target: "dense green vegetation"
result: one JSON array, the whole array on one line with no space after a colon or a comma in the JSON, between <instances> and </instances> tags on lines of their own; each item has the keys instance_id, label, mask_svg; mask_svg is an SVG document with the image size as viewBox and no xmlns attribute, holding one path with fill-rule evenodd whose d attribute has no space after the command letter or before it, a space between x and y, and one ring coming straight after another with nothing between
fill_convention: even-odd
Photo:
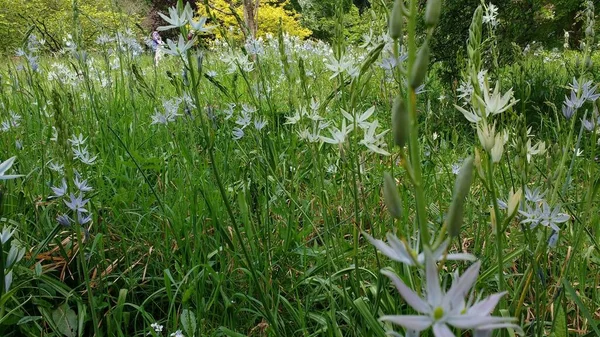
<instances>
[{"instance_id":1,"label":"dense green vegetation","mask_svg":"<svg viewBox=\"0 0 600 337\"><path fill-rule=\"evenodd\" d=\"M438 1L296 1L267 3L286 20L264 23L254 39L243 26L243 2L228 8L200 4L167 8L169 3L114 3L34 0L0 7L0 23L7 56L0 67L0 318L0 336L387 336L595 336L600 334L600 212L598 191L600 187L600 59L593 2L534 1L526 11L522 2ZM165 41L156 60L150 49L149 32L158 27ZM164 14L154 23L141 19L153 8ZM313 38L302 38L286 33L298 30L301 23Z\"/></svg>"}]
</instances>

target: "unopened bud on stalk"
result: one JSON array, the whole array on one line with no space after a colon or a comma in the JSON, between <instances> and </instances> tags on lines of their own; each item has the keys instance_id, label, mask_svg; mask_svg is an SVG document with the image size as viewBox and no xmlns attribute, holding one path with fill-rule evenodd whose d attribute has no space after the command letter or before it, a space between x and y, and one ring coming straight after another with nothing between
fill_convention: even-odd
<instances>
[{"instance_id":1,"label":"unopened bud on stalk","mask_svg":"<svg viewBox=\"0 0 600 337\"><path fill-rule=\"evenodd\" d=\"M428 0L427 2L425 16L425 23L428 28L430 28L434 27L438 24L440 16L441 10L441 0Z\"/></svg>"},{"instance_id":2,"label":"unopened bud on stalk","mask_svg":"<svg viewBox=\"0 0 600 337\"><path fill-rule=\"evenodd\" d=\"M472 182L474 158L472 156L465 159L455 182L454 193L452 201L447 215L446 222L449 234L452 238L458 236L463 221L464 201L469 191Z\"/></svg>"},{"instance_id":3,"label":"unopened bud on stalk","mask_svg":"<svg viewBox=\"0 0 600 337\"><path fill-rule=\"evenodd\" d=\"M384 201L389 212L394 218L400 219L402 216L402 202L399 194L394 180L392 176L388 172L384 172L384 184L383 188L384 196Z\"/></svg>"},{"instance_id":4,"label":"unopened bud on stalk","mask_svg":"<svg viewBox=\"0 0 600 337\"><path fill-rule=\"evenodd\" d=\"M408 111L404 102L402 98L399 95L394 101L392 111L392 132L395 144L400 147L404 147L406 143L409 136L410 124L409 116Z\"/></svg>"},{"instance_id":5,"label":"unopened bud on stalk","mask_svg":"<svg viewBox=\"0 0 600 337\"><path fill-rule=\"evenodd\" d=\"M521 198L522 194L522 189L520 188L515 192L511 192L508 202L508 218L511 219L516 215Z\"/></svg>"},{"instance_id":6,"label":"unopened bud on stalk","mask_svg":"<svg viewBox=\"0 0 600 337\"><path fill-rule=\"evenodd\" d=\"M590 55L587 55L586 57L585 66L587 70L591 70L593 65L592 59L591 59Z\"/></svg>"},{"instance_id":7,"label":"unopened bud on stalk","mask_svg":"<svg viewBox=\"0 0 600 337\"><path fill-rule=\"evenodd\" d=\"M504 149L505 140L506 140L503 133L500 132L496 134L495 139L495 143L491 150L491 154L492 160L495 164L496 163L500 162Z\"/></svg>"},{"instance_id":8,"label":"unopened bud on stalk","mask_svg":"<svg viewBox=\"0 0 600 337\"><path fill-rule=\"evenodd\" d=\"M410 78L410 86L414 89L420 86L423 82L427 73L429 62L429 48L427 40L421 47L416 57L415 63L414 63L412 71Z\"/></svg>"},{"instance_id":9,"label":"unopened bud on stalk","mask_svg":"<svg viewBox=\"0 0 600 337\"><path fill-rule=\"evenodd\" d=\"M393 6L392 11L390 15L389 22L389 35L392 39L397 40L402 37L403 23L404 20L403 15L403 5L402 0L395 0Z\"/></svg>"},{"instance_id":10,"label":"unopened bud on stalk","mask_svg":"<svg viewBox=\"0 0 600 337\"><path fill-rule=\"evenodd\" d=\"M487 124L483 123L477 125L477 131L478 137L482 146L487 152L491 151L495 144L495 126L490 126Z\"/></svg>"}]
</instances>

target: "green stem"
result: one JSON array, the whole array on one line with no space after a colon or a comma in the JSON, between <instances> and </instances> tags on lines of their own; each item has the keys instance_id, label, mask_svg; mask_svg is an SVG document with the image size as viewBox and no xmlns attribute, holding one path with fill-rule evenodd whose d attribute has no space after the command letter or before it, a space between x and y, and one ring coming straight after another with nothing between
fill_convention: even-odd
<instances>
[{"instance_id":1,"label":"green stem","mask_svg":"<svg viewBox=\"0 0 600 337\"><path fill-rule=\"evenodd\" d=\"M417 212L417 222L421 239L421 245L426 246L430 246L430 235L427 222L426 201L423 184L418 133L418 121L416 105L416 94L414 88L410 88L407 92L407 100L409 112L410 122L409 142L408 143L411 162L414 175L414 189ZM415 63L417 50L416 43L417 0L410 0L410 7L409 11L410 15L408 22L408 35L407 39L408 51L408 61L407 74L411 74L413 68Z\"/></svg>"},{"instance_id":2,"label":"green stem","mask_svg":"<svg viewBox=\"0 0 600 337\"><path fill-rule=\"evenodd\" d=\"M499 210L497 199L497 193L493 174L494 164L491 156L488 156L488 161L487 178L491 194L491 202L493 206L494 215L495 219L496 235L497 260L498 268L498 291L501 292L504 290L503 259L503 223L501 218L501 214ZM501 302L501 307L503 306Z\"/></svg>"}]
</instances>

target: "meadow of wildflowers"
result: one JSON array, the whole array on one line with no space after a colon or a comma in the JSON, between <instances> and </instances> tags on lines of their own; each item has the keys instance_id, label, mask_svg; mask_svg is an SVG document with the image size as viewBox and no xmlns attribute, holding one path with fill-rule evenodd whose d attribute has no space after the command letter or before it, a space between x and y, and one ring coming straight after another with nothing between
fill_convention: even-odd
<instances>
[{"instance_id":1,"label":"meadow of wildflowers","mask_svg":"<svg viewBox=\"0 0 600 337\"><path fill-rule=\"evenodd\" d=\"M473 14L461 73L454 85L439 79L428 48L443 8L443 1L396 0L358 46L346 44L341 27L333 44L297 38L284 33L243 40L209 18L199 17L183 1L160 16L165 23L157 30L171 35L158 47L162 57L155 58L132 29L103 31L94 45L83 45L78 33L64 37L61 53L42 54L44 42L31 33L20 50L0 67L0 318L0 336L438 336L600 336L600 74L593 1L583 2L581 22L586 28L578 50L546 51L533 45L518 51L513 63L501 65L496 34L505 22L494 3L482 3Z\"/></svg>"}]
</instances>

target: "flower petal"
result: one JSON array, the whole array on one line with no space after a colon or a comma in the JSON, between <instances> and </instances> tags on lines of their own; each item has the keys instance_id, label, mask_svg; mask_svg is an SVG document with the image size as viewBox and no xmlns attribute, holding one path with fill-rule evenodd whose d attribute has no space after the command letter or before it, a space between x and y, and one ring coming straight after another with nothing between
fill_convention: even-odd
<instances>
[{"instance_id":1,"label":"flower petal","mask_svg":"<svg viewBox=\"0 0 600 337\"><path fill-rule=\"evenodd\" d=\"M445 309L456 303L461 302L470 290L477 279L480 267L480 261L478 261L470 266L458 279L454 281L450 289L445 296L442 304Z\"/></svg>"},{"instance_id":2,"label":"flower petal","mask_svg":"<svg viewBox=\"0 0 600 337\"><path fill-rule=\"evenodd\" d=\"M16 156L14 156L6 160L0 164L0 176L2 175L11 167L14 162L16 158Z\"/></svg>"},{"instance_id":3,"label":"flower petal","mask_svg":"<svg viewBox=\"0 0 600 337\"><path fill-rule=\"evenodd\" d=\"M466 314L453 316L448 317L446 321L451 325L457 328L462 329L484 329L487 327L492 325L500 327L508 327L513 325L514 318L510 317L486 316L478 316Z\"/></svg>"},{"instance_id":4,"label":"flower petal","mask_svg":"<svg viewBox=\"0 0 600 337\"><path fill-rule=\"evenodd\" d=\"M409 315L387 315L379 318L380 321L384 321L399 325L412 330L422 331L428 328L432 324L432 320L429 316Z\"/></svg>"},{"instance_id":5,"label":"flower petal","mask_svg":"<svg viewBox=\"0 0 600 337\"><path fill-rule=\"evenodd\" d=\"M436 307L440 305L443 299L441 288L439 280L439 275L435 257L433 255L427 246L425 249L426 269L426 277L427 301L431 306Z\"/></svg>"},{"instance_id":6,"label":"flower petal","mask_svg":"<svg viewBox=\"0 0 600 337\"><path fill-rule=\"evenodd\" d=\"M442 323L437 323L433 325L433 330L435 337L456 337L446 324Z\"/></svg>"},{"instance_id":7,"label":"flower petal","mask_svg":"<svg viewBox=\"0 0 600 337\"><path fill-rule=\"evenodd\" d=\"M381 270L381 273L389 278L393 282L397 289L400 294L409 305L419 313L429 313L430 309L429 305L414 292L404 284L404 282L398 278L396 274L390 271L386 270Z\"/></svg>"},{"instance_id":8,"label":"flower petal","mask_svg":"<svg viewBox=\"0 0 600 337\"><path fill-rule=\"evenodd\" d=\"M453 254L449 254L446 256L446 260L459 261L476 261L477 259L478 258L473 255L468 253L457 253Z\"/></svg>"},{"instance_id":9,"label":"flower petal","mask_svg":"<svg viewBox=\"0 0 600 337\"><path fill-rule=\"evenodd\" d=\"M407 264L412 265L410 257L403 252L404 251L399 251L394 249L381 240L376 239L365 233L364 234L365 236L376 248L378 250L383 254L395 261Z\"/></svg>"},{"instance_id":10,"label":"flower petal","mask_svg":"<svg viewBox=\"0 0 600 337\"><path fill-rule=\"evenodd\" d=\"M468 309L467 314L472 315L481 316L490 315L496 306L499 301L507 292L500 292L502 293L497 293L490 296L483 300L479 301L472 306Z\"/></svg>"},{"instance_id":11,"label":"flower petal","mask_svg":"<svg viewBox=\"0 0 600 337\"><path fill-rule=\"evenodd\" d=\"M449 239L446 239L441 243L435 251L433 251L433 256L434 260L439 261L442 257L446 250L449 244Z\"/></svg>"}]
</instances>

